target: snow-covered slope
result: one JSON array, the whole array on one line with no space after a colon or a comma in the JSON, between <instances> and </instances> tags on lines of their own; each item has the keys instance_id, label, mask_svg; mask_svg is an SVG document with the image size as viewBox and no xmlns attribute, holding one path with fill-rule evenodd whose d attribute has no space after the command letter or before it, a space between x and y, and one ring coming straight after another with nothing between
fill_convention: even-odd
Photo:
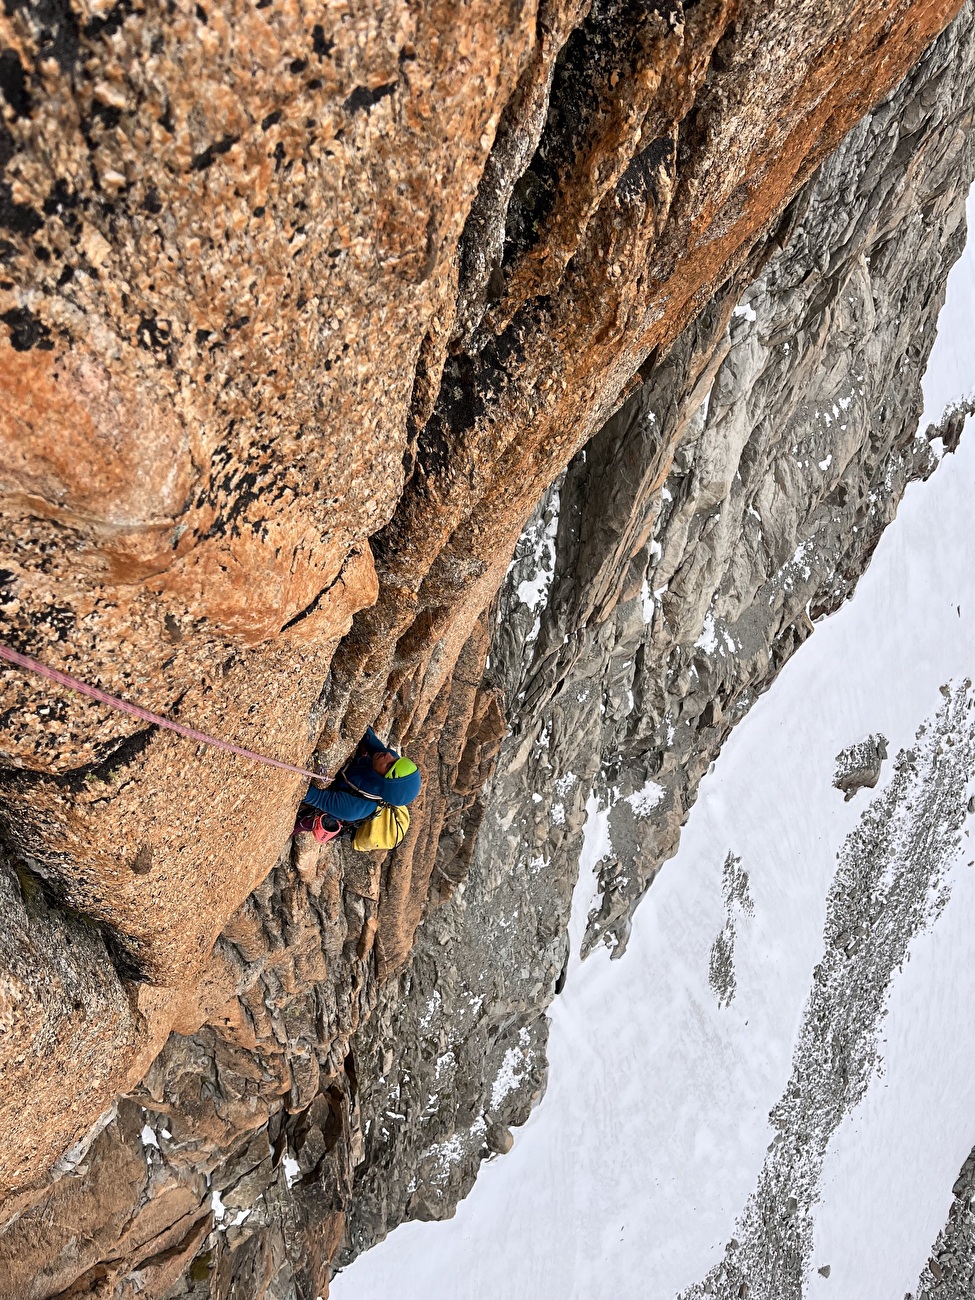
<instances>
[{"instance_id":1,"label":"snow-covered slope","mask_svg":"<svg viewBox=\"0 0 975 1300\"><path fill-rule=\"evenodd\" d=\"M594 885L592 869L607 850L607 817L592 803L574 910L574 953L564 993L553 1005L549 1091L505 1158L489 1164L451 1223L405 1225L333 1282L337 1300L475 1300L500 1295L518 1300L738 1295L741 1277L750 1280L751 1294L892 1300L912 1291L948 1208L952 1183L975 1138L975 1036L968 1017L975 989L969 937L975 929L975 818L967 817L975 739L966 679L975 675L975 575L971 537L975 443L970 434L925 487L912 487L850 604L826 621L734 732L691 814L678 857L664 869L636 917L627 955L613 964L602 949L581 965L575 955ZM928 418L975 389L975 251L970 247L954 271L924 389ZM839 750L879 731L890 753L877 788L845 800L832 784Z\"/></svg>"}]
</instances>

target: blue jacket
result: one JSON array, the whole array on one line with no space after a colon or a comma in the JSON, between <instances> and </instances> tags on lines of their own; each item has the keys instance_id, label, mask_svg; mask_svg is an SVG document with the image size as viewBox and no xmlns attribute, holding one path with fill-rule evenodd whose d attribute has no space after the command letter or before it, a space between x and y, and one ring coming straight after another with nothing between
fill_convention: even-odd
<instances>
[{"instance_id":1,"label":"blue jacket","mask_svg":"<svg viewBox=\"0 0 975 1300\"><path fill-rule=\"evenodd\" d=\"M390 805L403 806L412 802L420 792L422 781L419 771L400 777L383 777L372 768L372 755L389 751L399 757L397 751L384 744L370 727L365 734L356 754L325 791L310 785L303 801L343 822L356 822L372 816L377 810L380 800ZM375 795L372 800L364 795Z\"/></svg>"}]
</instances>

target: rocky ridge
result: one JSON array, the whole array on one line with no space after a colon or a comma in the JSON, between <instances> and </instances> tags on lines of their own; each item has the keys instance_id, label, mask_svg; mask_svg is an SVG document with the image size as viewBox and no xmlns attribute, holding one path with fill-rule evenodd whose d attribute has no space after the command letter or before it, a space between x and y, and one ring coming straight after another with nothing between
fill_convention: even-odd
<instances>
[{"instance_id":1,"label":"rocky ridge","mask_svg":"<svg viewBox=\"0 0 975 1300\"><path fill-rule=\"evenodd\" d=\"M914 1294L904 1300L955 1300L970 1294L975 1280L975 1151L965 1160L951 1189L951 1199L946 1223L933 1245L930 1256L921 1274Z\"/></svg>"},{"instance_id":2,"label":"rocky ridge","mask_svg":"<svg viewBox=\"0 0 975 1300\"><path fill-rule=\"evenodd\" d=\"M205 728L302 763L315 740L331 766L370 720L406 740L429 776L412 840L387 863L344 853L281 856L299 783L258 773L4 673L3 939L5 1231L0 1243L10 1295L322 1295L352 1205L354 1250L404 1216L446 1214L486 1150L502 1151L542 1086L545 1006L564 963L564 922L588 789L609 804L615 847L589 937L623 949L629 912L675 840L698 780L729 726L807 633L804 625L848 593L907 479L932 465L909 425L910 393L877 430L866 405L822 483L809 456L832 453L837 434L803 428L804 475L733 410L743 386L770 371L790 408L839 398L839 380L898 388L876 355L843 369L824 323L856 333L881 282L885 355L921 362L937 308L906 293L891 234L911 221L932 286L957 248L964 97L952 85L951 41L861 131L878 160L850 201L858 221L806 237L837 248L799 295L812 343L796 378L763 329L800 337L801 311L776 321L775 285L732 318L743 288L802 220L801 187L847 128L897 81L950 14L935 3L777 10L712 3L688 7L594 5L414 14L396 6L350 15L178 7L165 24L149 9L14 6L3 22L4 320L4 637L23 649ZM772 540L767 555L735 552L733 530L752 504ZM725 438L753 456L747 494L720 461ZM501 632L491 607L520 529L543 495L499 602ZM808 572L788 569L801 528L817 534ZM545 608L532 537L556 562ZM399 1057L417 1024L437 1057ZM772 623L750 629L756 594L771 597ZM413 1104L437 1098L434 1125L418 1132ZM598 726L605 762L572 745ZM405 1118L383 1135L379 1109L389 1100ZM809 380L827 360L837 372L821 396ZM484 790L507 724L511 725L496 783ZM440 902L404 975L420 919ZM873 259L868 281L841 237ZM862 293L860 318L842 302L851 285ZM523 906L518 873L532 875L531 907ZM779 473L782 503L760 498Z\"/></svg>"},{"instance_id":3,"label":"rocky ridge","mask_svg":"<svg viewBox=\"0 0 975 1300\"><path fill-rule=\"evenodd\" d=\"M721 1260L701 1282L681 1294L680 1300L748 1295L760 1300L801 1300L813 1257L814 1207L820 1195L822 1169L830 1138L863 1097L882 1057L879 1043L891 981L906 959L911 939L934 918L946 899L945 877L963 836L975 750L971 683L953 691L946 685L944 707L921 725L911 748L898 754L892 781L866 809L839 854L837 872L828 896L823 957L813 970L813 983L795 1046L792 1074L770 1117L775 1134L753 1193L738 1219Z\"/></svg>"}]
</instances>

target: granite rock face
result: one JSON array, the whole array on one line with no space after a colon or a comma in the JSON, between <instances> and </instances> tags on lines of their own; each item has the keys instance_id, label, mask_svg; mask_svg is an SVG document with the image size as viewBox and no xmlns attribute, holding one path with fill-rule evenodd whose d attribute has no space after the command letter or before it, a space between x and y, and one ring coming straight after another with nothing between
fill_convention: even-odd
<instances>
[{"instance_id":1,"label":"granite rock face","mask_svg":"<svg viewBox=\"0 0 975 1300\"><path fill-rule=\"evenodd\" d=\"M565 963L565 924L588 798L609 805L614 848L587 941L623 948L631 911L676 841L699 780L729 730L813 626L850 593L906 483L935 464L911 423L947 267L959 250L969 169L967 14L875 112L958 7L949 0L814 5L593 3L339 6L44 3L11 3L0 20L0 334L0 497L5 529L0 636L22 651L204 730L303 766L314 748L331 771L371 722L406 744L427 775L409 841L390 859L287 843L301 780L187 743L4 667L0 736L4 947L0 975L4 1285L12 1296L311 1297L326 1293L331 1260L367 1245L403 1218L449 1214L487 1152L502 1153L544 1086L545 1009Z\"/></svg>"},{"instance_id":2,"label":"granite rock face","mask_svg":"<svg viewBox=\"0 0 975 1300\"><path fill-rule=\"evenodd\" d=\"M975 151L966 135L973 109L972 9L968 8L889 101L856 128L797 203L791 240L738 299L717 300L552 487L520 540L499 604L489 671L504 686L513 725L486 796L489 804L466 886L422 928L412 962L356 1038L369 1136L357 1175L346 1260L375 1242L402 1218L448 1218L490 1151L487 1126L520 1124L545 1086L545 1008L559 988L566 959L566 925L587 816L606 815L613 851L598 864L599 903L590 916L585 943L623 952L634 907L676 845L698 785L729 731L816 626L851 594L909 481L933 472L939 426L919 440L920 378L934 335L946 277L965 240L965 198L975 173ZM726 892L747 909L747 887L726 863ZM733 996L733 975L712 952L719 995ZM672 462L660 456L677 428L681 439Z\"/></svg>"}]
</instances>

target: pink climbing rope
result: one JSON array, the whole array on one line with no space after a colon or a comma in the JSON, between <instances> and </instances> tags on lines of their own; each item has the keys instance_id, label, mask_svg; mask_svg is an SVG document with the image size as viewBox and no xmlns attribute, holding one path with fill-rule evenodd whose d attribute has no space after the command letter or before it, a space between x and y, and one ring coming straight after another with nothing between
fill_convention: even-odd
<instances>
[{"instance_id":1,"label":"pink climbing rope","mask_svg":"<svg viewBox=\"0 0 975 1300\"><path fill-rule=\"evenodd\" d=\"M31 657L0 644L0 657L24 670L35 673L92 699L146 722L174 732L186 738L207 744L266 765L319 780L323 774L268 757L232 743L182 725L141 707L130 703L83 682L66 673L50 667Z\"/></svg>"}]
</instances>

